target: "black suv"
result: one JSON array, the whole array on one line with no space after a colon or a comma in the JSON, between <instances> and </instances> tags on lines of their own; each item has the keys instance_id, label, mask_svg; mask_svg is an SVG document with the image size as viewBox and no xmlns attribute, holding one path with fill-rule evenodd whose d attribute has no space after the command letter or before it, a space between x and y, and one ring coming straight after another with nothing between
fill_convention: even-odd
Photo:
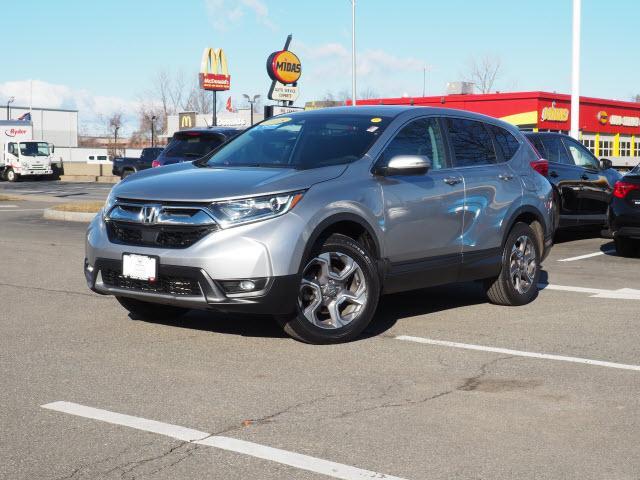
<instances>
[{"instance_id":1,"label":"black suv","mask_svg":"<svg viewBox=\"0 0 640 480\"><path fill-rule=\"evenodd\" d=\"M241 133L242 129L238 128L222 127L211 127L209 128L201 128L179 131L175 133L169 143L158 157L153 163L153 167L157 167L169 165L177 163L190 162L200 158L214 150L227 141Z\"/></svg>"},{"instance_id":2,"label":"black suv","mask_svg":"<svg viewBox=\"0 0 640 480\"><path fill-rule=\"evenodd\" d=\"M548 162L548 178L554 188L554 200L556 211L556 227L561 228L580 226L599 225L604 227L607 222L607 211L615 183L621 178L621 174L613 168L610 160L606 159L598 160L584 145L567 135L555 133L525 133L527 137L538 151Z\"/></svg>"}]
</instances>

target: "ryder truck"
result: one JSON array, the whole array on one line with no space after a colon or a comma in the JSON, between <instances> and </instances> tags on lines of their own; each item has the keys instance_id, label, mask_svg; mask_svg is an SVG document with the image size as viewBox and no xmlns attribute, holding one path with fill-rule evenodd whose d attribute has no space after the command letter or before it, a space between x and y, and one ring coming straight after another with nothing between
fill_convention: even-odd
<instances>
[{"instance_id":1,"label":"ryder truck","mask_svg":"<svg viewBox=\"0 0 640 480\"><path fill-rule=\"evenodd\" d=\"M53 174L52 167L54 146L46 142L33 140L33 127L30 122L2 121L0 125L0 179L7 180L13 182L24 176L40 176Z\"/></svg>"}]
</instances>

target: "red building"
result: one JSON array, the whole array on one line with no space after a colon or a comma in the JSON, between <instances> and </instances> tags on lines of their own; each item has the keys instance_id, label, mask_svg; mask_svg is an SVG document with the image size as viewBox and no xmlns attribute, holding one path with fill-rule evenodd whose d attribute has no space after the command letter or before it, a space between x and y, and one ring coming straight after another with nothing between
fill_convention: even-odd
<instances>
[{"instance_id":1,"label":"red building","mask_svg":"<svg viewBox=\"0 0 640 480\"><path fill-rule=\"evenodd\" d=\"M571 108L570 95L536 91L487 94L462 94L409 98L388 98L361 100L357 104L366 105L389 104L443 107L472 111L496 117L513 124L524 130L541 131L551 131L568 133L570 126ZM640 157L640 103L580 97L580 140L599 158L612 158L617 165L635 165L638 161L636 157Z\"/></svg>"}]
</instances>

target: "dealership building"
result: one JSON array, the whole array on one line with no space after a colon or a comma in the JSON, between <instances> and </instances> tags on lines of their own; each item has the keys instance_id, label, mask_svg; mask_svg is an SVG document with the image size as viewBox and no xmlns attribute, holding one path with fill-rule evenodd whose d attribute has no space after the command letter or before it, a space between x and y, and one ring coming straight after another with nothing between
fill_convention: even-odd
<instances>
[{"instance_id":1,"label":"dealership building","mask_svg":"<svg viewBox=\"0 0 640 480\"><path fill-rule=\"evenodd\" d=\"M570 129L571 117L571 99L570 95L538 91L484 94L452 94L443 96L388 98L360 100L358 105L373 105L386 104L442 107L466 110L484 114L504 120L528 131L546 131L568 133ZM619 166L632 166L638 163L640 155L640 103L585 97L580 97L580 117L579 121L580 141L599 158L610 158Z\"/></svg>"}]
</instances>

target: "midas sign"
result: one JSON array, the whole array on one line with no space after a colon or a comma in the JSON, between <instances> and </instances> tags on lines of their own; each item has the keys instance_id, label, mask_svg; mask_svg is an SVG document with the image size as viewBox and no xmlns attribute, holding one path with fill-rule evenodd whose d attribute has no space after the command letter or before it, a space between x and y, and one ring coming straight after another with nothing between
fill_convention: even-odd
<instances>
[{"instance_id":1,"label":"midas sign","mask_svg":"<svg viewBox=\"0 0 640 480\"><path fill-rule=\"evenodd\" d=\"M230 89L230 78L225 52L221 49L205 48L203 53L200 72L199 76L201 89L213 91L224 91Z\"/></svg>"},{"instance_id":2,"label":"midas sign","mask_svg":"<svg viewBox=\"0 0 640 480\"><path fill-rule=\"evenodd\" d=\"M267 70L270 78L283 84L293 84L297 82L301 75L301 63L298 57L293 52L286 50L271 53L267 61Z\"/></svg>"}]
</instances>

